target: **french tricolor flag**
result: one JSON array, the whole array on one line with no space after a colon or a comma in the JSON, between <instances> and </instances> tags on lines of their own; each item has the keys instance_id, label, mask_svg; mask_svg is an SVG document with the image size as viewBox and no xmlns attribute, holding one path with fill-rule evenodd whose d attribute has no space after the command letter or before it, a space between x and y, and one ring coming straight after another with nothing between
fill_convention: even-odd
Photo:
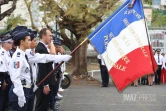
<instances>
[{"instance_id":1,"label":"french tricolor flag","mask_svg":"<svg viewBox=\"0 0 166 111\"><path fill-rule=\"evenodd\" d=\"M148 39L149 39L146 26L144 13L143 11L142 0L135 0L135 2L132 2L132 0L127 0L122 6L105 21L91 34L90 34L88 38L93 46L95 47L99 54L101 54L103 58L109 72L109 73L113 80L117 88L120 92L124 90L124 88L131 84L133 81L141 77L142 76L149 74L153 74L155 69L157 68L157 66L154 60L154 56L153 56L151 47ZM132 9L131 7L131 3L133 3Z\"/></svg>"}]
</instances>

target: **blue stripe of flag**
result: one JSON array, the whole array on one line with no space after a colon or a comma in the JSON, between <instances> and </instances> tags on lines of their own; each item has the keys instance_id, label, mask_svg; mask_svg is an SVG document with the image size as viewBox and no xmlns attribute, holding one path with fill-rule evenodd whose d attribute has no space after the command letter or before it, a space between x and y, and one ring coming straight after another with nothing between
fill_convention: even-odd
<instances>
[{"instance_id":1,"label":"blue stripe of flag","mask_svg":"<svg viewBox=\"0 0 166 111\"><path fill-rule=\"evenodd\" d=\"M126 26L123 21L123 19L128 18L126 19L130 22L128 23L132 23L139 20L136 16L135 14L125 14L127 11L127 13L133 10L135 10L140 16L141 14L141 19L145 18L143 11L142 3L141 0L136 0L134 5L132 9L128 8L128 4L131 3L131 0L128 0L116 11L107 19L92 33L88 36L88 38L94 46L99 53L101 54L105 52L106 50L104 43L104 36L105 36L109 35L109 38L108 42L110 42L113 37L111 35L110 37L110 33L111 31L114 37L115 37L119 35L122 30L126 28Z\"/></svg>"}]
</instances>

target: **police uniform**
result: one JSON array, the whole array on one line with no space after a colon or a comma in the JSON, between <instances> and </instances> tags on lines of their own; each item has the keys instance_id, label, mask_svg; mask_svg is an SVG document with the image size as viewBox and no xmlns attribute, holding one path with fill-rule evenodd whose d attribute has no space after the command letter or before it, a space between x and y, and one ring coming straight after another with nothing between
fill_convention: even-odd
<instances>
[{"instance_id":1,"label":"police uniform","mask_svg":"<svg viewBox=\"0 0 166 111\"><path fill-rule=\"evenodd\" d=\"M155 54L154 57L156 62L158 66L158 68L155 75L155 84L160 84L160 81L161 71L164 66L165 62L164 64L164 59L162 55L160 54ZM162 50L158 49L155 51L159 52Z\"/></svg>"},{"instance_id":2,"label":"police uniform","mask_svg":"<svg viewBox=\"0 0 166 111\"><path fill-rule=\"evenodd\" d=\"M11 60L11 58L9 54L8 50L7 50L2 47L1 50L1 55L0 55L2 60L1 65L3 65L3 68L0 69L0 75L2 80L1 83L6 84L8 84L3 88L4 89L0 91L3 92L1 93L3 96L4 99L2 104L0 104L1 109L0 110L1 111L5 111L6 107L7 109L8 103L8 94L12 83L10 79L9 72L8 74L9 70L9 64ZM10 36L7 36L1 40L3 43L8 42L10 42L11 44L12 40ZM4 95L2 94L4 92Z\"/></svg>"},{"instance_id":3,"label":"police uniform","mask_svg":"<svg viewBox=\"0 0 166 111\"><path fill-rule=\"evenodd\" d=\"M13 84L10 90L9 95L9 99L11 103L11 105L12 111L27 111L29 110L27 109L32 109L28 111L31 111L33 110L33 106L30 106L29 103L29 99L33 97L34 93L33 92L33 81L32 70L29 64L28 59L24 51L17 47L16 52L13 54L12 59L10 63L10 73L11 79L13 83ZM23 37L28 36L30 35L27 29L25 28L19 28L19 26L18 26L16 31L17 32L13 33L13 40L16 41L17 41Z\"/></svg>"},{"instance_id":4,"label":"police uniform","mask_svg":"<svg viewBox=\"0 0 166 111\"><path fill-rule=\"evenodd\" d=\"M54 111L56 111L55 106L56 101L57 101L55 97L57 96L58 91L61 78L61 76L62 72L60 66L56 71L55 73L56 79L57 80L55 86L54 84L52 89L53 91L51 93L51 98L52 98L50 102L50 109ZM55 48L57 46L61 46L62 44L57 38L54 42ZM59 66L59 63L54 63L53 65L54 69L58 64ZM61 56L63 56L62 54Z\"/></svg>"},{"instance_id":5,"label":"police uniform","mask_svg":"<svg viewBox=\"0 0 166 111\"><path fill-rule=\"evenodd\" d=\"M6 108L5 102L6 104L5 99L6 93L5 95L6 91L7 90L4 90L3 86L5 79L5 75L8 73L3 69L6 69L5 63L2 58L0 55L0 111L5 111L5 106ZM2 53L1 52L1 54L2 54Z\"/></svg>"}]
</instances>

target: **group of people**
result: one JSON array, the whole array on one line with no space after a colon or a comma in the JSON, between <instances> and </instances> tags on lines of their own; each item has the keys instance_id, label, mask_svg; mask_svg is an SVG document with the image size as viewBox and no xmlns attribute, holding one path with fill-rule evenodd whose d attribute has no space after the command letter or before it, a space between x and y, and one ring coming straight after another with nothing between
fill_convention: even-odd
<instances>
[{"instance_id":1,"label":"group of people","mask_svg":"<svg viewBox=\"0 0 166 111\"><path fill-rule=\"evenodd\" d=\"M44 81L42 80L62 61L67 61L71 59L71 55L64 55L64 50L61 45L62 45L60 39L53 40L53 35L50 29L44 28L39 32L39 36L40 40L38 44L36 38L37 32L30 29L24 26L18 26L11 31L4 33L0 35L1 39L0 44L1 42L0 53L0 111L4 111L10 107L10 111L33 111L34 108L37 111L46 111L49 109L56 111L54 106L57 100L56 96L57 96L61 79L62 72L61 68L58 69ZM34 88L37 84L39 86L35 91ZM36 96L36 103L34 107L34 100Z\"/></svg>"},{"instance_id":2,"label":"group of people","mask_svg":"<svg viewBox=\"0 0 166 111\"><path fill-rule=\"evenodd\" d=\"M159 85L161 84L161 74L163 69L166 70L166 58L163 52L161 55L161 49L155 49L157 50L153 49L154 58L157 64L157 68L155 73L153 74L149 74L146 76L140 78L142 79L136 80L134 82L134 86L138 86L138 83L141 83L145 85L146 84L148 84L150 86L154 85L152 84Z\"/></svg>"}]
</instances>

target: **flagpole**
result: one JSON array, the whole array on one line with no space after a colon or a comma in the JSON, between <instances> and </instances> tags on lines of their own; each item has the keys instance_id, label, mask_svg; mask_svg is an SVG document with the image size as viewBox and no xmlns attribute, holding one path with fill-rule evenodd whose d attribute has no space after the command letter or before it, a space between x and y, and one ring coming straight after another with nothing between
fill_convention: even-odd
<instances>
[{"instance_id":1,"label":"flagpole","mask_svg":"<svg viewBox=\"0 0 166 111\"><path fill-rule=\"evenodd\" d=\"M146 31L148 41L150 53L151 61L153 60L151 59L153 59L151 55L152 51L152 46L151 48L150 40L148 32L147 23L146 25L145 17L144 19L144 20ZM154 70L154 66L153 62L152 61L153 70L154 73L156 70L155 68ZM143 9L143 5L142 0L141 0L142 8ZM144 9L143 11L142 9L144 16L145 16Z\"/></svg>"},{"instance_id":2,"label":"flagpole","mask_svg":"<svg viewBox=\"0 0 166 111\"><path fill-rule=\"evenodd\" d=\"M44 79L37 84L37 88L38 87L51 75L65 62L63 61L55 67ZM87 37L85 40L84 38L84 41L79 44L70 54L71 55L81 47L88 39Z\"/></svg>"}]
</instances>

